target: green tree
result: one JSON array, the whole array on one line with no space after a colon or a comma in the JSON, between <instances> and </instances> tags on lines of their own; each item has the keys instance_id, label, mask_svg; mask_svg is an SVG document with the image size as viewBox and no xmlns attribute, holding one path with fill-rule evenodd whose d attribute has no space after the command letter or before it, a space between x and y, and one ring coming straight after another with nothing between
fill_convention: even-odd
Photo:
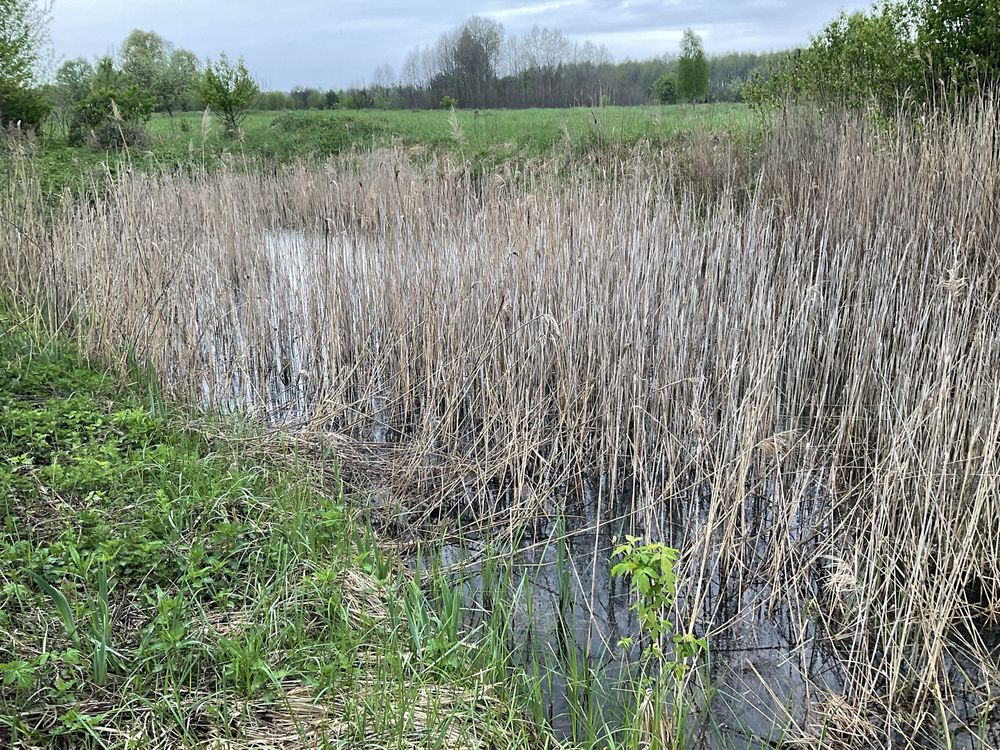
<instances>
[{"instance_id":1,"label":"green tree","mask_svg":"<svg viewBox=\"0 0 1000 750\"><path fill-rule=\"evenodd\" d=\"M358 110L365 109L369 109L375 107L375 99L371 92L365 88L350 88L343 92L339 98L345 108Z\"/></svg>"},{"instance_id":2,"label":"green tree","mask_svg":"<svg viewBox=\"0 0 1000 750\"><path fill-rule=\"evenodd\" d=\"M133 83L150 93L154 93L163 71L168 64L169 52L169 43L158 34L152 31L144 31L136 29L129 34L122 44L119 55L121 60L121 72Z\"/></svg>"},{"instance_id":3,"label":"green tree","mask_svg":"<svg viewBox=\"0 0 1000 750\"><path fill-rule=\"evenodd\" d=\"M227 132L237 136L241 134L240 127L260 93L260 88L247 69L242 58L235 63L230 62L224 52L215 63L207 62L197 90L201 100L219 116Z\"/></svg>"},{"instance_id":4,"label":"green tree","mask_svg":"<svg viewBox=\"0 0 1000 750\"><path fill-rule=\"evenodd\" d=\"M866 12L842 13L811 39L810 46L782 59L772 70L770 81L759 78L744 90L749 100L760 104L794 100L843 105L854 108L876 105L887 112L911 102L934 98L939 90L961 96L973 94L985 87L995 86L1000 72L1000 0L884 0Z\"/></svg>"},{"instance_id":5,"label":"green tree","mask_svg":"<svg viewBox=\"0 0 1000 750\"><path fill-rule=\"evenodd\" d=\"M133 30L123 43L120 52L122 74L132 83L153 96L156 109L165 112L172 117L174 112L183 107L196 84L200 70L197 57L190 51L183 49L175 49L172 44L153 31Z\"/></svg>"},{"instance_id":6,"label":"green tree","mask_svg":"<svg viewBox=\"0 0 1000 750\"><path fill-rule=\"evenodd\" d=\"M31 88L36 82L37 67L47 41L49 15L47 7L34 0L0 0L0 83L24 89Z\"/></svg>"},{"instance_id":7,"label":"green tree","mask_svg":"<svg viewBox=\"0 0 1000 750\"><path fill-rule=\"evenodd\" d=\"M145 125L151 116L156 104L154 95L136 83L118 67L109 55L97 60L90 78L90 88L85 97L73 105L69 122L68 137L70 143L76 145L88 145L100 149L119 149L129 146L143 146L146 140ZM85 72L85 68L74 66L74 70L66 70L66 76L72 78ZM83 79L74 82L82 87Z\"/></svg>"},{"instance_id":8,"label":"green tree","mask_svg":"<svg viewBox=\"0 0 1000 750\"><path fill-rule=\"evenodd\" d=\"M109 88L113 89L126 85L122 72L115 67L114 59L110 55L105 55L97 60L91 85L92 90L103 88Z\"/></svg>"},{"instance_id":9,"label":"green tree","mask_svg":"<svg viewBox=\"0 0 1000 750\"><path fill-rule=\"evenodd\" d=\"M45 118L49 109L47 100L34 88L37 82L37 71L48 37L48 7L34 0L0 0L0 125L13 122L37 126Z\"/></svg>"},{"instance_id":10,"label":"green tree","mask_svg":"<svg viewBox=\"0 0 1000 750\"><path fill-rule=\"evenodd\" d=\"M678 61L677 74L677 91L681 98L690 101L703 101L707 96L709 88L709 64L700 37L691 29L687 29L684 33L681 44L681 55Z\"/></svg>"},{"instance_id":11,"label":"green tree","mask_svg":"<svg viewBox=\"0 0 1000 750\"><path fill-rule=\"evenodd\" d=\"M971 93L983 86L995 85L1000 74L1000 0L936 0L920 4L917 37L919 49L929 65L934 81L941 81L948 90L961 94Z\"/></svg>"},{"instance_id":12,"label":"green tree","mask_svg":"<svg viewBox=\"0 0 1000 750\"><path fill-rule=\"evenodd\" d=\"M44 121L51 111L51 105L48 99L37 89L29 88L22 88L0 81L0 126L11 124L18 124L22 127L36 128Z\"/></svg>"},{"instance_id":13,"label":"green tree","mask_svg":"<svg viewBox=\"0 0 1000 750\"><path fill-rule=\"evenodd\" d=\"M64 61L57 71L54 79L55 85L64 91L67 98L73 102L81 101L91 90L95 73L95 66L89 61L82 57Z\"/></svg>"},{"instance_id":14,"label":"green tree","mask_svg":"<svg viewBox=\"0 0 1000 750\"><path fill-rule=\"evenodd\" d=\"M294 100L298 109L307 109L309 106L309 100L313 90L307 87L300 86L296 86L289 92L289 96Z\"/></svg>"},{"instance_id":15,"label":"green tree","mask_svg":"<svg viewBox=\"0 0 1000 750\"><path fill-rule=\"evenodd\" d=\"M47 89L48 96L53 108L54 119L57 125L65 134L68 130L71 116L76 106L85 99L92 89L95 75L95 69L92 63L84 58L76 58L65 61L56 71L53 82Z\"/></svg>"},{"instance_id":16,"label":"green tree","mask_svg":"<svg viewBox=\"0 0 1000 750\"><path fill-rule=\"evenodd\" d=\"M312 88L307 99L307 108L319 110L324 109L326 100L322 93Z\"/></svg>"},{"instance_id":17,"label":"green tree","mask_svg":"<svg viewBox=\"0 0 1000 750\"><path fill-rule=\"evenodd\" d=\"M264 111L277 111L295 108L295 103L288 93L277 91L269 91L263 93L258 97L257 106Z\"/></svg>"},{"instance_id":18,"label":"green tree","mask_svg":"<svg viewBox=\"0 0 1000 750\"><path fill-rule=\"evenodd\" d=\"M89 145L95 148L109 150L142 145L146 142L145 125L151 116L154 106L153 98L134 84L119 88L97 88L75 107L69 130L69 142L75 145Z\"/></svg>"},{"instance_id":19,"label":"green tree","mask_svg":"<svg viewBox=\"0 0 1000 750\"><path fill-rule=\"evenodd\" d=\"M182 109L188 102L197 85L201 71L197 56L191 51L184 49L175 49L170 52L166 65L159 78L156 90L158 107L172 117L175 111Z\"/></svg>"},{"instance_id":20,"label":"green tree","mask_svg":"<svg viewBox=\"0 0 1000 750\"><path fill-rule=\"evenodd\" d=\"M675 104L678 98L677 85L677 80L675 75L667 73L661 76L654 82L651 88L651 93L653 101L658 104Z\"/></svg>"}]
</instances>

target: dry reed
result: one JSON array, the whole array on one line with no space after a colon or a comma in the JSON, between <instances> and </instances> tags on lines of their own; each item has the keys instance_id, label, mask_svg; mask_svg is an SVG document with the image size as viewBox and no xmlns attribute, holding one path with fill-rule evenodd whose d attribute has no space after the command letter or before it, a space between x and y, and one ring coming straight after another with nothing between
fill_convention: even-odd
<instances>
[{"instance_id":1,"label":"dry reed","mask_svg":"<svg viewBox=\"0 0 1000 750\"><path fill-rule=\"evenodd\" d=\"M798 723L803 738L826 744L865 731L879 744L921 745L938 732L978 731L956 696L956 664L987 713L999 680L995 654L982 635L1000 622L1000 283L1000 176L996 105L983 102L965 114L879 131L853 119L784 122L770 136L751 188L710 142L694 142L686 164L704 163L718 189L709 201L688 190L682 167L637 154L557 176L547 167L474 179L454 164L415 168L399 152L381 152L280 171L124 177L112 191L87 203L68 201L50 217L20 204L18 226L0 226L1 283L18 300L39 304L56 326L70 323L84 350L107 361L129 351L151 363L174 396L286 423L306 442L331 447L355 474L390 490L396 523L414 525L453 514L512 529L539 513L551 513L589 477L602 479L595 519L624 516L653 535L665 508L686 516L683 615L712 639L744 616L715 607L713 586L737 593L763 582L809 638L825 640L843 672L842 697L816 696L816 716ZM827 731L824 716L850 722L846 705L867 707L857 726Z\"/></svg>"}]
</instances>

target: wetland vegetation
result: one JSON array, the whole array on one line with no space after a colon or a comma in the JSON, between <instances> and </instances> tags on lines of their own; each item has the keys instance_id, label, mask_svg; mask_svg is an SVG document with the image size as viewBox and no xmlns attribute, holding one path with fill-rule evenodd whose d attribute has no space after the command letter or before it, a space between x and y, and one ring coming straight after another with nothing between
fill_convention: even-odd
<instances>
[{"instance_id":1,"label":"wetland vegetation","mask_svg":"<svg viewBox=\"0 0 1000 750\"><path fill-rule=\"evenodd\" d=\"M804 56L773 79L784 106L755 110L732 104L529 110L250 113L236 134L219 132L207 114L153 117L140 146L107 153L12 127L3 138L0 236L0 744L18 748L341 748L994 748L1000 746L1000 156L1000 108L988 82L956 71L948 105L907 97L830 103L824 43L869 29L856 17L837 20ZM881 70L911 82L909 64Z\"/></svg>"}]
</instances>

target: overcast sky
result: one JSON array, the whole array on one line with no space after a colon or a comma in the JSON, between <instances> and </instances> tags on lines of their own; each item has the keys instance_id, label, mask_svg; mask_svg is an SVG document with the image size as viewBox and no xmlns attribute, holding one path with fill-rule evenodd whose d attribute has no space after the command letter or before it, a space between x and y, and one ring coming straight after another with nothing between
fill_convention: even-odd
<instances>
[{"instance_id":1,"label":"overcast sky","mask_svg":"<svg viewBox=\"0 0 1000 750\"><path fill-rule=\"evenodd\" d=\"M869 6L871 2L812 0L484 0L469 2L402 0L65 0L54 0L52 31L53 44L58 58L91 57L113 51L132 28L154 30L178 46L189 48L203 58L225 50L231 57L242 56L266 88L288 89L297 84L337 88L370 80L375 67L388 62L398 74L406 51L416 46L433 43L442 32L452 29L472 15L492 16L510 32L521 33L536 24L558 29L574 39L606 45L616 58L644 58L676 50L682 31L689 26L701 35L709 52L782 49L799 45L842 9L851 10Z\"/></svg>"}]
</instances>

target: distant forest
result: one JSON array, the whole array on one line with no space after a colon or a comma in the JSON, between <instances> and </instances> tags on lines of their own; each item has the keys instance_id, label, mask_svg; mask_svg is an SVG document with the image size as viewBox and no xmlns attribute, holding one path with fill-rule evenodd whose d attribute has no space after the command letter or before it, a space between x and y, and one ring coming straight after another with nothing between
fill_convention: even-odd
<instances>
[{"instance_id":1,"label":"distant forest","mask_svg":"<svg viewBox=\"0 0 1000 750\"><path fill-rule=\"evenodd\" d=\"M678 56L670 51L654 59L614 61L606 47L573 41L559 31L537 26L521 36L506 33L502 25L492 20L474 17L452 32L443 34L435 44L409 51L398 76L388 64L377 68L370 83L335 92L296 86L291 92L267 92L261 101L265 109L346 107L351 108L433 108L451 104L464 108L500 108L557 107L649 104L653 83L666 74L677 74ZM761 53L735 52L708 56L709 76L708 101L733 102L742 100L741 87L758 73L766 75L770 65L788 53L784 52Z\"/></svg>"}]
</instances>

